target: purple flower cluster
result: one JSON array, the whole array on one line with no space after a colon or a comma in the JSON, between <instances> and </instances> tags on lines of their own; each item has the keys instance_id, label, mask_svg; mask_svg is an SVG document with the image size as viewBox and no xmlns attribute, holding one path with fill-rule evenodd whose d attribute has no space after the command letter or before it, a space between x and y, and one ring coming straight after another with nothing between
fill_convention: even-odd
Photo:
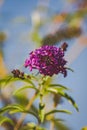
<instances>
[{"instance_id":1,"label":"purple flower cluster","mask_svg":"<svg viewBox=\"0 0 87 130\"><path fill-rule=\"evenodd\" d=\"M66 68L65 66L67 62L64 58L64 53L63 49L55 47L56 46L51 46L45 45L47 46L43 46L38 49L35 49L37 50L31 52L29 57L30 58L26 59L24 66L26 67L29 67L32 72L32 69L38 69L40 73L44 75L53 76L55 74L57 74L62 73L64 76L65 78L67 74Z\"/></svg>"}]
</instances>

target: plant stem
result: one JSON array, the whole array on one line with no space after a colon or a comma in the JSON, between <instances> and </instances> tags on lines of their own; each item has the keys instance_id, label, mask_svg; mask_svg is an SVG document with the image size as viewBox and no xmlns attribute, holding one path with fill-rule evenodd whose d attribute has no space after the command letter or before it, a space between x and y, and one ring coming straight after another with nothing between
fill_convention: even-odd
<instances>
[{"instance_id":1,"label":"plant stem","mask_svg":"<svg viewBox=\"0 0 87 130\"><path fill-rule=\"evenodd\" d=\"M14 129L15 130L19 130L19 128L21 125L27 114L23 113L17 123ZM35 93L29 102L26 107L26 111L27 109L29 111L37 95L37 93Z\"/></svg>"},{"instance_id":2,"label":"plant stem","mask_svg":"<svg viewBox=\"0 0 87 130\"><path fill-rule=\"evenodd\" d=\"M53 108L56 108L58 105L60 99L59 95L54 95L54 99ZM54 130L54 128L55 126L53 121L51 121L50 128L50 130ZM59 100L56 102L54 101ZM51 118L54 118L54 114L53 117Z\"/></svg>"},{"instance_id":3,"label":"plant stem","mask_svg":"<svg viewBox=\"0 0 87 130\"><path fill-rule=\"evenodd\" d=\"M54 130L54 122L52 121L50 125L50 130Z\"/></svg>"}]
</instances>

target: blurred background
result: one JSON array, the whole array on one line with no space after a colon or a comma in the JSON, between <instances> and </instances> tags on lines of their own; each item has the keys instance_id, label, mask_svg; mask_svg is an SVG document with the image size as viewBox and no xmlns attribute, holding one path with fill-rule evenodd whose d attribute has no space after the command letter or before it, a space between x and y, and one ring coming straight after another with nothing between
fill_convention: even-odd
<instances>
[{"instance_id":1,"label":"blurred background","mask_svg":"<svg viewBox=\"0 0 87 130\"><path fill-rule=\"evenodd\" d=\"M8 74L14 69L19 68L19 69L23 68L24 61L25 59L28 55L30 51L43 45L51 45L62 46L60 45L64 42L68 42L68 47L66 52L66 56L65 56L68 61L68 65L74 70L74 73L69 72L67 77L66 78L62 78L62 76L56 78L55 81L57 81L62 84L71 88L72 90L71 94L74 98L76 102L78 105L80 111L79 113L75 111L73 107L65 101L58 107L68 109L74 113L70 116L64 115L58 115L61 117L65 120L66 125L70 127L73 130L80 130L83 126L87 126L87 100L86 102L87 96L87 0L24 0L0 0L0 78L4 77ZM0 106L2 106L2 103L0 99Z\"/></svg>"}]
</instances>

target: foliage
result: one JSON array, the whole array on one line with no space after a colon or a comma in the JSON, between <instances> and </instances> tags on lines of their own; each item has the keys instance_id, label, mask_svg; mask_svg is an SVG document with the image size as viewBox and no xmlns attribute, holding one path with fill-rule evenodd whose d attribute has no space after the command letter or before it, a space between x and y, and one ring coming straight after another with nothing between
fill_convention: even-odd
<instances>
[{"instance_id":1,"label":"foliage","mask_svg":"<svg viewBox=\"0 0 87 130\"><path fill-rule=\"evenodd\" d=\"M48 111L45 110L46 105L44 101L43 100L46 95L49 95L49 93L52 95L59 95L62 97L66 98L73 106L78 112L79 110L77 105L75 102L72 97L65 92L71 90L67 87L63 85L49 82L49 76L44 76L39 74L36 76L32 75L29 75L25 73L24 72L22 76L20 76L21 71L18 76L17 74L10 75L3 79L0 79L0 82L1 90L3 90L3 88L7 86L7 89L9 85L13 83L20 83L20 81L23 85L19 88L14 88L14 90L12 93L13 96L12 96L15 100L15 102L2 107L1 109L0 107L0 115L2 120L0 121L0 125L1 125L6 122L12 123L10 124L12 125L16 125L15 129L13 130L16 130L20 128L20 130L25 130L29 129L34 130L45 130L45 128L42 128L41 125L42 124L49 122L53 122L54 123L56 128L58 127L59 130L63 129L66 130L66 129L68 130L61 122L60 124L61 119L55 119L54 113L60 113L71 114L71 112L67 110L63 109L64 110L57 109L57 105L52 109L51 109ZM25 113L25 115L31 115L37 120L38 124L28 123L27 122L23 123L25 116L24 117L17 129L17 124L13 123L13 122L12 118L10 118L3 115L8 114L15 116L14 115L17 113ZM33 90L35 94L33 96L31 99L27 99L29 98L25 95L23 95L23 91L24 91ZM34 100L36 100L39 99L38 108L33 104ZM17 120L21 120L16 118L16 122L18 122ZM16 74L18 71L19 70L15 70ZM54 100L53 100L54 102L56 101ZM69 70L71 70L70 68ZM13 71L12 72L13 74ZM58 98L57 99L58 101ZM22 100L24 101L21 101Z\"/></svg>"},{"instance_id":2,"label":"foliage","mask_svg":"<svg viewBox=\"0 0 87 130\"><path fill-rule=\"evenodd\" d=\"M12 130L12 128L10 128L10 125L14 126L14 130L29 130L27 129L34 130L46 130L46 128L44 128L46 123L54 123L55 127L55 129L60 130L70 130L70 128L66 127L63 122L65 120L57 118L55 118L55 113L61 113L70 114L72 113L68 110L62 109L63 110L58 109L58 104L59 104L62 97L66 99L69 103L71 103L74 108L78 111L79 111L78 107L76 103L72 97L68 94L70 89L64 85L59 84L57 83L53 84L52 81L52 77L47 76L43 76L39 74L35 75L31 74L31 75L24 73L19 73L19 75L14 75L14 72L13 75L9 75L3 79L0 79L0 98L5 101L2 108L0 108L0 125L7 124L5 123L11 124L9 125L7 126L9 130L11 129ZM38 43L42 45L53 45L63 40L71 39L72 38L79 37L82 33L83 31L81 27L80 27L78 23L79 19L85 18L87 15L87 9L83 9L79 8L73 13L71 13L59 14L51 16L51 18L45 20L41 21L40 25L36 26L36 27L30 36L30 39L34 42ZM60 28L52 34L53 33L48 34L42 39L39 32L43 25L44 26L47 22L51 22L55 23L59 22L59 17L61 17L62 15L62 19L61 22L66 22L66 26L63 27L65 28ZM46 104L44 101L44 97L48 95L53 98L52 100L55 105L48 111L46 111ZM3 89L5 89L9 90L10 87L12 90L12 92L9 98L4 97L7 94L3 94ZM0 42L1 44L5 41L7 37L5 33L1 32L0 33ZM37 120L37 123L32 122L31 117L31 116ZM19 88L15 87L15 84L21 84L19 83L23 84ZM67 67L66 69L69 70L73 71L72 69ZM36 101L38 105L36 106L33 101ZM26 19L22 19L22 22L28 22L24 20ZM24 115L20 118L19 116L20 114ZM31 94L32 93L35 93L32 97ZM82 128L82 130L84 130L87 128ZM38 9L41 8L42 10L42 7L38 7ZM27 120L26 115L29 117ZM46 7L43 7L44 11L45 10L44 8ZM18 19L19 21L20 23L20 19ZM51 106L53 105L52 103Z\"/></svg>"},{"instance_id":3,"label":"foliage","mask_svg":"<svg viewBox=\"0 0 87 130\"><path fill-rule=\"evenodd\" d=\"M87 127L86 126L81 129L83 130L87 130Z\"/></svg>"}]
</instances>

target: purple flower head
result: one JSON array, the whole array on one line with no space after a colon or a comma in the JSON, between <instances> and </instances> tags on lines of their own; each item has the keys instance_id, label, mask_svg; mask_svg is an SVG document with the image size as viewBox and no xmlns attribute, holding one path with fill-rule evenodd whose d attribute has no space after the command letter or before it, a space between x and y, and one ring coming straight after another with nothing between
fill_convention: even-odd
<instances>
[{"instance_id":1,"label":"purple flower head","mask_svg":"<svg viewBox=\"0 0 87 130\"><path fill-rule=\"evenodd\" d=\"M28 55L30 55L28 59L26 59L24 66L27 67L29 67L32 72L32 69L35 69L39 70L40 73L44 75L53 76L55 74L57 74L61 73L65 76L63 77L66 77L67 73L65 66L67 62L64 58L64 53L63 49L55 47L56 46L51 46L45 45L47 46L43 46L38 49L37 49L33 51Z\"/></svg>"}]
</instances>

